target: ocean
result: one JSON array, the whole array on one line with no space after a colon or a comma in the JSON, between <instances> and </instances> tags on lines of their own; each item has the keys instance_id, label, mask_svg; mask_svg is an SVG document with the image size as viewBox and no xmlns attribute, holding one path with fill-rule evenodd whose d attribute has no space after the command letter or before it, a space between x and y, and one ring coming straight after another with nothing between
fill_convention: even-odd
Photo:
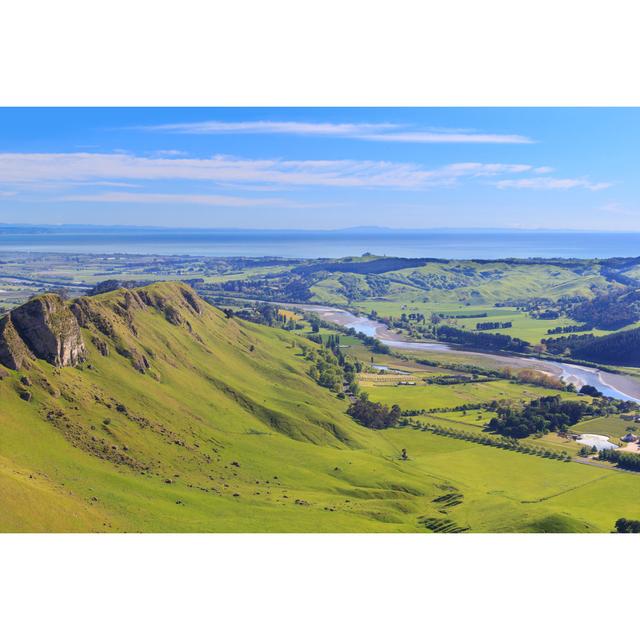
<instances>
[{"instance_id":1,"label":"ocean","mask_svg":"<svg viewBox=\"0 0 640 640\"><path fill-rule=\"evenodd\" d=\"M337 231L153 229L118 227L29 227L0 225L0 252L30 251L36 252L150 254L167 255L228 256L306 258L357 256L367 252L379 255L415 258L487 259L504 258L591 258L634 257L640 255L640 233L523 231L354 229Z\"/></svg>"}]
</instances>

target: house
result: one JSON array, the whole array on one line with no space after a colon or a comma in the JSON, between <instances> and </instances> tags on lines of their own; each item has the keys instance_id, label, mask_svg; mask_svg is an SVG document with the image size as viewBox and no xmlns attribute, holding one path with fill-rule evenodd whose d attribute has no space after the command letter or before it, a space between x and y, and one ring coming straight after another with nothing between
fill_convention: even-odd
<instances>
[{"instance_id":1,"label":"house","mask_svg":"<svg viewBox=\"0 0 640 640\"><path fill-rule=\"evenodd\" d=\"M632 433L628 432L620 439L624 442L630 443L638 441L638 437Z\"/></svg>"}]
</instances>

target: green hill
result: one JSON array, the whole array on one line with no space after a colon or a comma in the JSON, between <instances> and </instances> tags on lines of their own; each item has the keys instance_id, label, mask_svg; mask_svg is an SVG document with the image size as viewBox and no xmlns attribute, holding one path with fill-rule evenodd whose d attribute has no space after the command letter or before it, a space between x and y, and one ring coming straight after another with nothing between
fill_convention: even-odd
<instances>
[{"instance_id":1,"label":"green hill","mask_svg":"<svg viewBox=\"0 0 640 640\"><path fill-rule=\"evenodd\" d=\"M312 381L300 346L315 348L315 344L291 333L238 320L205 303L189 287L176 283L160 283L133 290L118 290L65 303L51 294L4 318L0 330L0 408L0 531L344 531L367 532L460 530L479 531L543 530L549 521L551 530L608 531L617 517L639 518L640 481L633 475L517 454L407 429L373 432L358 425L345 413L349 403ZM409 461L401 460L401 448L409 449ZM574 490L580 496L575 506L569 498Z\"/></svg>"}]
</instances>

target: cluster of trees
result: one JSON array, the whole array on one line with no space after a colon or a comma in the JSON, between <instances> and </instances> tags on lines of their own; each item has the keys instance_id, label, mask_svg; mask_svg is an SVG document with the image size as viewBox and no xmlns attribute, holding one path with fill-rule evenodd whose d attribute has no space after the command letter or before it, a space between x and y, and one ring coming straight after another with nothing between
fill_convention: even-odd
<instances>
[{"instance_id":1,"label":"cluster of trees","mask_svg":"<svg viewBox=\"0 0 640 640\"><path fill-rule=\"evenodd\" d=\"M354 335L359 339L368 347L375 353L382 354L388 354L391 352L390 348L379 340L373 337L368 336L361 332L359 332Z\"/></svg>"},{"instance_id":2,"label":"cluster of trees","mask_svg":"<svg viewBox=\"0 0 640 640\"><path fill-rule=\"evenodd\" d=\"M543 340L548 352L555 354L566 354L576 359L600 363L627 366L640 366L640 329L627 330L599 337L589 334L564 336L559 338Z\"/></svg>"},{"instance_id":3,"label":"cluster of trees","mask_svg":"<svg viewBox=\"0 0 640 640\"><path fill-rule=\"evenodd\" d=\"M617 533L640 533L640 520L629 520L625 518L619 518L615 524L615 528Z\"/></svg>"},{"instance_id":4,"label":"cluster of trees","mask_svg":"<svg viewBox=\"0 0 640 640\"><path fill-rule=\"evenodd\" d=\"M284 271L258 276L254 276L221 282L197 283L196 290L205 297L223 294L230 294L235 298L260 299L275 302L287 301L292 302L307 302L313 295L310 287L317 282L319 278L308 278L302 277L290 271Z\"/></svg>"},{"instance_id":5,"label":"cluster of trees","mask_svg":"<svg viewBox=\"0 0 640 640\"><path fill-rule=\"evenodd\" d=\"M296 321L294 317L278 313L277 317L278 321L284 329L290 331L303 329L304 325Z\"/></svg>"},{"instance_id":6,"label":"cluster of trees","mask_svg":"<svg viewBox=\"0 0 640 640\"><path fill-rule=\"evenodd\" d=\"M321 386L328 388L336 392L342 392L344 381L344 374L343 369L334 353L329 349L322 347L318 349L303 347L303 352L306 358L311 364L309 371L309 375Z\"/></svg>"},{"instance_id":7,"label":"cluster of trees","mask_svg":"<svg viewBox=\"0 0 640 640\"><path fill-rule=\"evenodd\" d=\"M449 274L441 273L426 273L415 271L406 276L407 283L416 286L425 291L429 291L433 289L438 290L453 290L469 285L469 279L463 275L454 274L452 269Z\"/></svg>"},{"instance_id":8,"label":"cluster of trees","mask_svg":"<svg viewBox=\"0 0 640 640\"><path fill-rule=\"evenodd\" d=\"M432 424L422 426L422 430L429 431L435 434L468 441L487 446L491 446L509 450L529 455L537 455L542 457L564 461L570 461L571 457L567 452L554 452L544 448L531 445L524 445L518 442L517 439L505 437L501 438L497 438L481 433L475 433Z\"/></svg>"},{"instance_id":9,"label":"cluster of trees","mask_svg":"<svg viewBox=\"0 0 640 640\"><path fill-rule=\"evenodd\" d=\"M603 395L598 389L591 385L583 385L580 389L581 394L590 396L595 398L598 397L603 397Z\"/></svg>"},{"instance_id":10,"label":"cluster of trees","mask_svg":"<svg viewBox=\"0 0 640 640\"><path fill-rule=\"evenodd\" d=\"M476 330L490 330L504 328L512 328L512 321L507 322L486 322L476 323Z\"/></svg>"},{"instance_id":11,"label":"cluster of trees","mask_svg":"<svg viewBox=\"0 0 640 640\"><path fill-rule=\"evenodd\" d=\"M522 438L532 434L553 431L565 432L568 428L586 416L599 416L624 413L637 409L635 402L618 400L613 398L594 396L594 400L590 403L564 400L559 395L538 398L519 408L503 403L493 402L486 405L499 415L491 420L489 427L497 432L509 437Z\"/></svg>"},{"instance_id":12,"label":"cluster of trees","mask_svg":"<svg viewBox=\"0 0 640 640\"><path fill-rule=\"evenodd\" d=\"M89 291L87 295L94 296L120 289L131 289L148 285L154 281L146 280L128 280L108 279L110 280L105 280L98 283ZM63 299L67 299L62 295Z\"/></svg>"},{"instance_id":13,"label":"cluster of trees","mask_svg":"<svg viewBox=\"0 0 640 640\"><path fill-rule=\"evenodd\" d=\"M395 404L390 408L383 404L370 401L366 394L362 394L355 402L351 404L347 412L352 417L364 426L373 429L384 429L396 426L401 418L401 411L399 406Z\"/></svg>"},{"instance_id":14,"label":"cluster of trees","mask_svg":"<svg viewBox=\"0 0 640 640\"><path fill-rule=\"evenodd\" d=\"M640 289L626 288L597 295L591 300L583 300L569 307L566 312L570 317L600 329L615 330L640 320Z\"/></svg>"},{"instance_id":15,"label":"cluster of trees","mask_svg":"<svg viewBox=\"0 0 640 640\"><path fill-rule=\"evenodd\" d=\"M537 398L521 408L505 407L497 407L498 416L493 418L489 424L490 429L505 436L515 438L523 438L536 433L551 431L566 432L569 426L574 425L583 417L594 413L594 408L585 402L564 401L560 395Z\"/></svg>"},{"instance_id":16,"label":"cluster of trees","mask_svg":"<svg viewBox=\"0 0 640 640\"><path fill-rule=\"evenodd\" d=\"M356 380L356 374L362 370L362 364L357 360L351 360L346 358L340 348L340 335L327 335L324 342L321 335L313 335L308 338L319 345L318 349L310 348L306 345L302 345L302 352L306 359L312 363L308 374L320 385L338 393L340 398L346 392L352 395L358 394L358 386Z\"/></svg>"},{"instance_id":17,"label":"cluster of trees","mask_svg":"<svg viewBox=\"0 0 640 640\"><path fill-rule=\"evenodd\" d=\"M477 333L463 330L447 325L439 325L436 330L437 338L442 341L466 345L482 349L521 352L526 352L530 345L526 341L503 334L495 334Z\"/></svg>"},{"instance_id":18,"label":"cluster of trees","mask_svg":"<svg viewBox=\"0 0 640 640\"><path fill-rule=\"evenodd\" d=\"M556 319L559 318L560 314L558 311L551 309L546 309L541 311L534 311L530 313L530 316L535 319L544 320Z\"/></svg>"},{"instance_id":19,"label":"cluster of trees","mask_svg":"<svg viewBox=\"0 0 640 640\"><path fill-rule=\"evenodd\" d=\"M341 284L341 289L340 293L346 297L349 302L364 300L370 297L382 297L388 293L391 283L389 279L376 274L358 275L350 273L345 273L337 277L337 281Z\"/></svg>"},{"instance_id":20,"label":"cluster of trees","mask_svg":"<svg viewBox=\"0 0 640 640\"><path fill-rule=\"evenodd\" d=\"M530 298L514 298L501 301L495 303L494 306L498 308L503 307L514 307L521 311L537 313L543 307L547 307L554 304L549 298L536 297Z\"/></svg>"},{"instance_id":21,"label":"cluster of trees","mask_svg":"<svg viewBox=\"0 0 640 640\"><path fill-rule=\"evenodd\" d=\"M622 468L634 471L640 471L640 455L633 453L616 449L604 449L599 452L598 457L599 460L608 461L616 464Z\"/></svg>"},{"instance_id":22,"label":"cluster of trees","mask_svg":"<svg viewBox=\"0 0 640 640\"><path fill-rule=\"evenodd\" d=\"M288 316L280 312L280 310L277 306L267 303L259 303L236 312L229 308L224 308L223 311L227 317L236 316L252 322L269 326L282 328L290 331L302 329L303 325L296 321L292 316Z\"/></svg>"}]
</instances>

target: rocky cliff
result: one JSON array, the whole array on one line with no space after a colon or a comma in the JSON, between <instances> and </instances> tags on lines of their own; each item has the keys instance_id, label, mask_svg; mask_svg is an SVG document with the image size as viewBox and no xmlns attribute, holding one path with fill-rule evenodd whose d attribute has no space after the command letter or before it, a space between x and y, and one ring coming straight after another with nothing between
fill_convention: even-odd
<instances>
[{"instance_id":1,"label":"rocky cliff","mask_svg":"<svg viewBox=\"0 0 640 640\"><path fill-rule=\"evenodd\" d=\"M0 364L15 370L21 369L33 356L26 345L17 332L11 320L10 316L6 316L0 319Z\"/></svg>"},{"instance_id":2,"label":"rocky cliff","mask_svg":"<svg viewBox=\"0 0 640 640\"><path fill-rule=\"evenodd\" d=\"M77 320L61 298L54 294L44 294L11 311L11 313L0 321L0 364L12 369L21 369L30 357L42 359L56 366L74 366L84 359L86 351Z\"/></svg>"}]
</instances>

